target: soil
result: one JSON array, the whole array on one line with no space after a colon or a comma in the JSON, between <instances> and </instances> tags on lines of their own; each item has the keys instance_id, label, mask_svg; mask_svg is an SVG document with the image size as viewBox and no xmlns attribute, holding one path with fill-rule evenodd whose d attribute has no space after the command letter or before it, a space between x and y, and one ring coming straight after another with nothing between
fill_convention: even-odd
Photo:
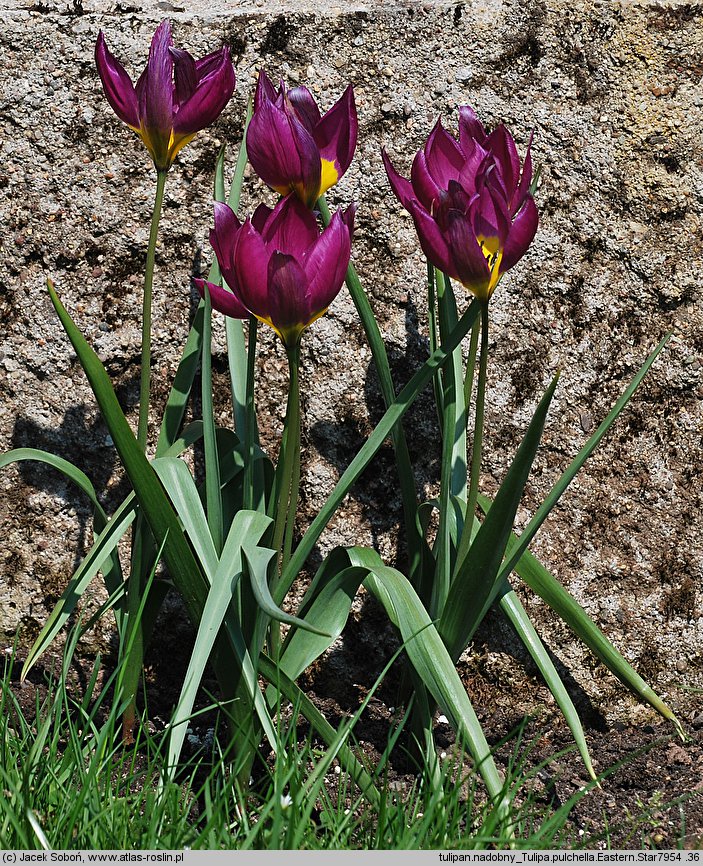
<instances>
[{"instance_id":1,"label":"soil","mask_svg":"<svg viewBox=\"0 0 703 866\"><path fill-rule=\"evenodd\" d=\"M695 719L683 742L666 722L635 727L618 723L610 727L585 719L585 732L596 772L601 778L600 787L593 787L562 716L543 704L530 715L498 705L500 686L494 682L464 679L501 771L519 788L515 803L531 802L523 813L523 827L529 827L531 814L537 827L549 815L566 806L570 810L558 837L560 849L703 849L703 713ZM335 727L350 717L374 685L374 666L360 666L356 628L352 621L344 643L300 679L308 695ZM162 631L148 652L145 676L149 709L148 726L153 733L164 730L178 696L194 635L176 598L170 598L163 615L171 627ZM375 693L353 732L356 751L373 766L385 751L390 731L402 720L402 709L396 705L401 672L397 663ZM418 781L409 739L404 733L390 759L387 775L388 790L402 799ZM472 763L457 747L453 731L441 715L436 715L435 739L442 761L450 764L458 780L472 779ZM23 684L15 675L16 694L25 713L31 718L38 697L46 694L50 660L36 667ZM199 714L186 742L184 758L207 741L218 721L212 712ZM81 696L91 671L77 660L69 673L72 695ZM198 704L203 707L218 690L215 681L206 676ZM302 718L297 721L301 738L307 736L307 722ZM326 779L331 796L335 796L335 776ZM353 681L339 677L339 670L356 675ZM483 797L480 786L473 802L481 804ZM378 653L378 665L386 660L383 653ZM473 819L467 806L467 823ZM19 656L15 670L19 670L22 660ZM357 648L352 652L346 642Z\"/></svg>"}]
</instances>

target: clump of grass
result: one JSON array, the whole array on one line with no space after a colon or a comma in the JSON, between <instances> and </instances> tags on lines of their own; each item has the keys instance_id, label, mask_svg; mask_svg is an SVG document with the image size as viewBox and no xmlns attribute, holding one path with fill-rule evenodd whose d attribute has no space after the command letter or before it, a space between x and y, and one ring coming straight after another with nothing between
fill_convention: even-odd
<instances>
[{"instance_id":1,"label":"clump of grass","mask_svg":"<svg viewBox=\"0 0 703 866\"><path fill-rule=\"evenodd\" d=\"M121 707L112 703L114 672L99 689L101 660L97 658L83 694L75 697L62 674L49 678L44 698L37 695L32 711L25 711L12 688L13 656L6 660L0 693L0 836L6 849L279 849L412 849L509 847L550 848L563 842L571 804L552 813L533 795L532 781L540 768L529 770L519 740L506 779L507 823L485 799L474 766L458 746L434 768L404 782L393 778L390 757L402 730L397 728L375 766L365 767L382 793L381 809L372 808L337 762L333 751L320 745L298 727L295 709L279 713L276 749L259 763L258 775L245 791L235 778L233 757L216 736L186 761L173 781L162 776L167 750L167 732L151 732L145 719L131 744L122 740ZM63 671L68 670L77 637L71 636L64 656Z\"/></svg>"}]
</instances>

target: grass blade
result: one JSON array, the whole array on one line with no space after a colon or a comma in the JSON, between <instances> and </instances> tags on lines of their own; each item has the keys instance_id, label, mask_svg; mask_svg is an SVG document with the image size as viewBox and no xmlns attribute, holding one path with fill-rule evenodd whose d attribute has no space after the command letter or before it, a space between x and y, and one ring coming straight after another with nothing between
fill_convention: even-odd
<instances>
[{"instance_id":1,"label":"grass blade","mask_svg":"<svg viewBox=\"0 0 703 866\"><path fill-rule=\"evenodd\" d=\"M267 656L262 653L259 662L259 670L263 676L291 702L310 723L329 747L336 743L338 733L296 683ZM353 779L370 802L377 808L381 806L381 796L373 781L365 769L347 745L342 745L337 754L340 763Z\"/></svg>"}]
</instances>

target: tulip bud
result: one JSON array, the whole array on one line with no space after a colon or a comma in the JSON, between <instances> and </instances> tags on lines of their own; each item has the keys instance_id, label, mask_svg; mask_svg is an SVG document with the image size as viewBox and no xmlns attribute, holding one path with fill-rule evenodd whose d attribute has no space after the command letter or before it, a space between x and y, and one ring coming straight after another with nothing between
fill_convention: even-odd
<instances>
[{"instance_id":1,"label":"tulip bud","mask_svg":"<svg viewBox=\"0 0 703 866\"><path fill-rule=\"evenodd\" d=\"M164 19L158 27L152 39L147 65L135 87L125 69L107 48L103 32L99 33L95 53L96 63L106 97L118 117L141 137L158 171L167 171L181 148L201 130L213 123L221 113L234 91L235 76L228 49L224 48L196 61L186 51L173 48L169 21Z\"/></svg>"}]
</instances>

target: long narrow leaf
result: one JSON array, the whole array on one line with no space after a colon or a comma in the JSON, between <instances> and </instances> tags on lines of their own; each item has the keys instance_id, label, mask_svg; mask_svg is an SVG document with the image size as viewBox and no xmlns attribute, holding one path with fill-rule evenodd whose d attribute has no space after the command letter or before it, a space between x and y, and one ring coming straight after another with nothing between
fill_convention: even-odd
<instances>
[{"instance_id":1,"label":"long narrow leaf","mask_svg":"<svg viewBox=\"0 0 703 866\"><path fill-rule=\"evenodd\" d=\"M457 563L457 573L452 584L438 627L452 658L458 659L487 611L491 600L493 587L504 557L516 514L532 464L540 442L547 413L558 379L556 375L537 408L523 440L500 488L490 511L472 543L465 560Z\"/></svg>"},{"instance_id":2,"label":"long narrow leaf","mask_svg":"<svg viewBox=\"0 0 703 866\"><path fill-rule=\"evenodd\" d=\"M23 672L24 677L54 639L75 609L81 596L97 572L103 567L99 563L106 555L117 557L117 545L134 518L137 505L134 493L130 493L117 510L103 531L97 537L92 547L72 577L50 615L29 653ZM199 439L202 434L202 422L192 422L166 452L167 456L176 456ZM111 592L110 599L115 600L123 595L124 584L121 580L119 585ZM124 521L129 512L129 520Z\"/></svg>"},{"instance_id":3,"label":"long narrow leaf","mask_svg":"<svg viewBox=\"0 0 703 866\"><path fill-rule=\"evenodd\" d=\"M167 764L168 771L172 772L178 763L186 731L186 722L190 716L205 667L209 659L232 599L234 589L242 574L242 544L245 540L251 544L256 544L268 527L269 521L265 516L252 512L240 511L236 516L229 532L219 561L208 556L207 571L210 575L212 583L203 611L178 704L171 720L171 734ZM249 683L253 695L260 694L257 683ZM276 739L270 723L266 735ZM252 666L247 675L251 679L255 674ZM242 650L242 662L246 655Z\"/></svg>"},{"instance_id":4,"label":"long narrow leaf","mask_svg":"<svg viewBox=\"0 0 703 866\"><path fill-rule=\"evenodd\" d=\"M27 448L18 448L0 455L0 469L13 463L28 460L41 462L59 471L87 495L93 507L94 536L97 537L104 529L107 524L108 519L98 499L93 485L88 476L73 464L58 456L39 449ZM117 554L114 550L106 556L105 560L98 568L103 574L108 594L112 594L121 585L123 578L120 562ZM119 631L122 627L122 615L120 610L116 610L115 614Z\"/></svg>"},{"instance_id":5,"label":"long narrow leaf","mask_svg":"<svg viewBox=\"0 0 703 866\"><path fill-rule=\"evenodd\" d=\"M502 810L504 787L503 780L497 768L479 721L454 665L440 636L421 601L407 578L398 571L383 565L376 551L358 547L347 550L351 565L369 568L369 574L363 584L382 604L391 620L399 629L410 662L432 696L450 721L456 732L464 737L492 799L497 807Z\"/></svg>"},{"instance_id":6,"label":"long narrow leaf","mask_svg":"<svg viewBox=\"0 0 703 866\"><path fill-rule=\"evenodd\" d=\"M569 726L587 771L592 780L596 779L585 736L578 713L547 651L539 637L527 613L514 592L509 585L504 584L500 602L501 609L512 625L521 641L532 657Z\"/></svg>"},{"instance_id":7,"label":"long narrow leaf","mask_svg":"<svg viewBox=\"0 0 703 866\"><path fill-rule=\"evenodd\" d=\"M246 407L247 403L247 351L245 346L243 324L241 320L226 317L225 323L230 380L235 428L243 441L247 423ZM238 208L247 160L246 137L253 109L253 104L250 98L248 105L244 128L233 179L228 196L228 205L236 213ZM224 202L224 184L223 182L222 197L217 199ZM255 435L254 441L258 443L258 436Z\"/></svg>"},{"instance_id":8,"label":"long narrow leaf","mask_svg":"<svg viewBox=\"0 0 703 866\"><path fill-rule=\"evenodd\" d=\"M536 534L549 513L580 469L598 445L629 401L657 357L671 338L671 334L667 334L659 343L646 360L626 390L556 483L521 534L518 545L514 547L509 557L501 569L500 578L508 576Z\"/></svg>"},{"instance_id":9,"label":"long narrow leaf","mask_svg":"<svg viewBox=\"0 0 703 866\"><path fill-rule=\"evenodd\" d=\"M207 574L215 574L219 557L215 548L200 497L188 466L182 460L175 458L158 458L153 461L152 465L172 502L195 551L198 559Z\"/></svg>"},{"instance_id":10,"label":"long narrow leaf","mask_svg":"<svg viewBox=\"0 0 703 866\"><path fill-rule=\"evenodd\" d=\"M455 550L451 543L451 525L456 522L456 513L451 503L454 498L466 499L467 472L466 411L464 404L462 350L460 344L453 352L448 363L444 365L442 379L443 386L442 395L443 416L442 421L442 447L439 525L433 549L436 564L429 608L430 615L436 618L442 613L450 590ZM456 306L450 280L437 270L436 278L441 339L444 343L457 320Z\"/></svg>"},{"instance_id":11,"label":"long narrow leaf","mask_svg":"<svg viewBox=\"0 0 703 866\"><path fill-rule=\"evenodd\" d=\"M168 397L160 430L156 451L156 456L163 456L172 444L176 441L182 426L188 401L190 396L202 348L202 343L204 312L204 304L202 300L197 307L193 322L189 332L181 359Z\"/></svg>"},{"instance_id":12,"label":"long narrow leaf","mask_svg":"<svg viewBox=\"0 0 703 866\"><path fill-rule=\"evenodd\" d=\"M323 654L340 635L347 621L353 600L367 573L367 569L349 566L338 572L332 574L304 609L308 630L296 629L284 645L280 661L280 668L292 679L296 679L309 665ZM311 625L319 630L315 634L310 630ZM323 627L327 634L323 636Z\"/></svg>"},{"instance_id":13,"label":"long narrow leaf","mask_svg":"<svg viewBox=\"0 0 703 866\"><path fill-rule=\"evenodd\" d=\"M206 598L206 581L181 530L178 520L154 471L140 448L116 398L110 379L98 357L85 340L65 309L54 289L53 285L49 280L48 289L54 307L86 374L118 453L132 484L141 509L149 524L157 545L165 544L164 554L171 576L183 597L193 621L197 622Z\"/></svg>"},{"instance_id":14,"label":"long narrow leaf","mask_svg":"<svg viewBox=\"0 0 703 866\"><path fill-rule=\"evenodd\" d=\"M528 551L523 553L515 568L517 573L533 591L543 599L569 626L618 679L642 701L653 707L660 715L673 723L680 735L684 736L680 723L671 709L644 681L604 635L581 606L531 553ZM508 558L513 559L513 551L520 546L519 539L513 536L508 546ZM486 499L482 498L481 507L488 506Z\"/></svg>"},{"instance_id":15,"label":"long narrow leaf","mask_svg":"<svg viewBox=\"0 0 703 866\"><path fill-rule=\"evenodd\" d=\"M29 652L23 667L21 677L25 678L30 670L68 620L85 590L107 557L114 550L134 519L136 503L132 494L124 502L97 538L89 552L83 560L53 609L35 642Z\"/></svg>"},{"instance_id":16,"label":"long narrow leaf","mask_svg":"<svg viewBox=\"0 0 703 866\"><path fill-rule=\"evenodd\" d=\"M425 363L415 374L388 409L370 436L345 471L319 513L302 538L291 559L274 596L275 603L280 604L305 562L321 533L344 498L378 451L387 437L421 391L429 382L438 368L442 366L472 326L479 312L479 304L475 300L461 318L444 346L435 351Z\"/></svg>"},{"instance_id":17,"label":"long narrow leaf","mask_svg":"<svg viewBox=\"0 0 703 866\"><path fill-rule=\"evenodd\" d=\"M330 633L300 618L287 613L280 609L274 602L269 590L268 581L268 568L276 552L266 548L252 547L248 540L243 550L244 559L251 582L252 590L257 603L262 612L268 617L291 626L308 631L326 639L331 639Z\"/></svg>"},{"instance_id":18,"label":"long narrow leaf","mask_svg":"<svg viewBox=\"0 0 703 866\"><path fill-rule=\"evenodd\" d=\"M412 464L410 460L406 438L402 424L392 426L390 433L393 441L404 516L404 520L410 563L410 574L414 582L418 582L422 568L423 548L416 526L415 515L418 500ZM386 408L390 409L396 400L396 395L385 344L382 338L368 298L362 286L354 267L351 263L347 269L346 284L364 329L378 375L381 391ZM329 225L331 213L323 195L317 202L324 225Z\"/></svg>"}]
</instances>

